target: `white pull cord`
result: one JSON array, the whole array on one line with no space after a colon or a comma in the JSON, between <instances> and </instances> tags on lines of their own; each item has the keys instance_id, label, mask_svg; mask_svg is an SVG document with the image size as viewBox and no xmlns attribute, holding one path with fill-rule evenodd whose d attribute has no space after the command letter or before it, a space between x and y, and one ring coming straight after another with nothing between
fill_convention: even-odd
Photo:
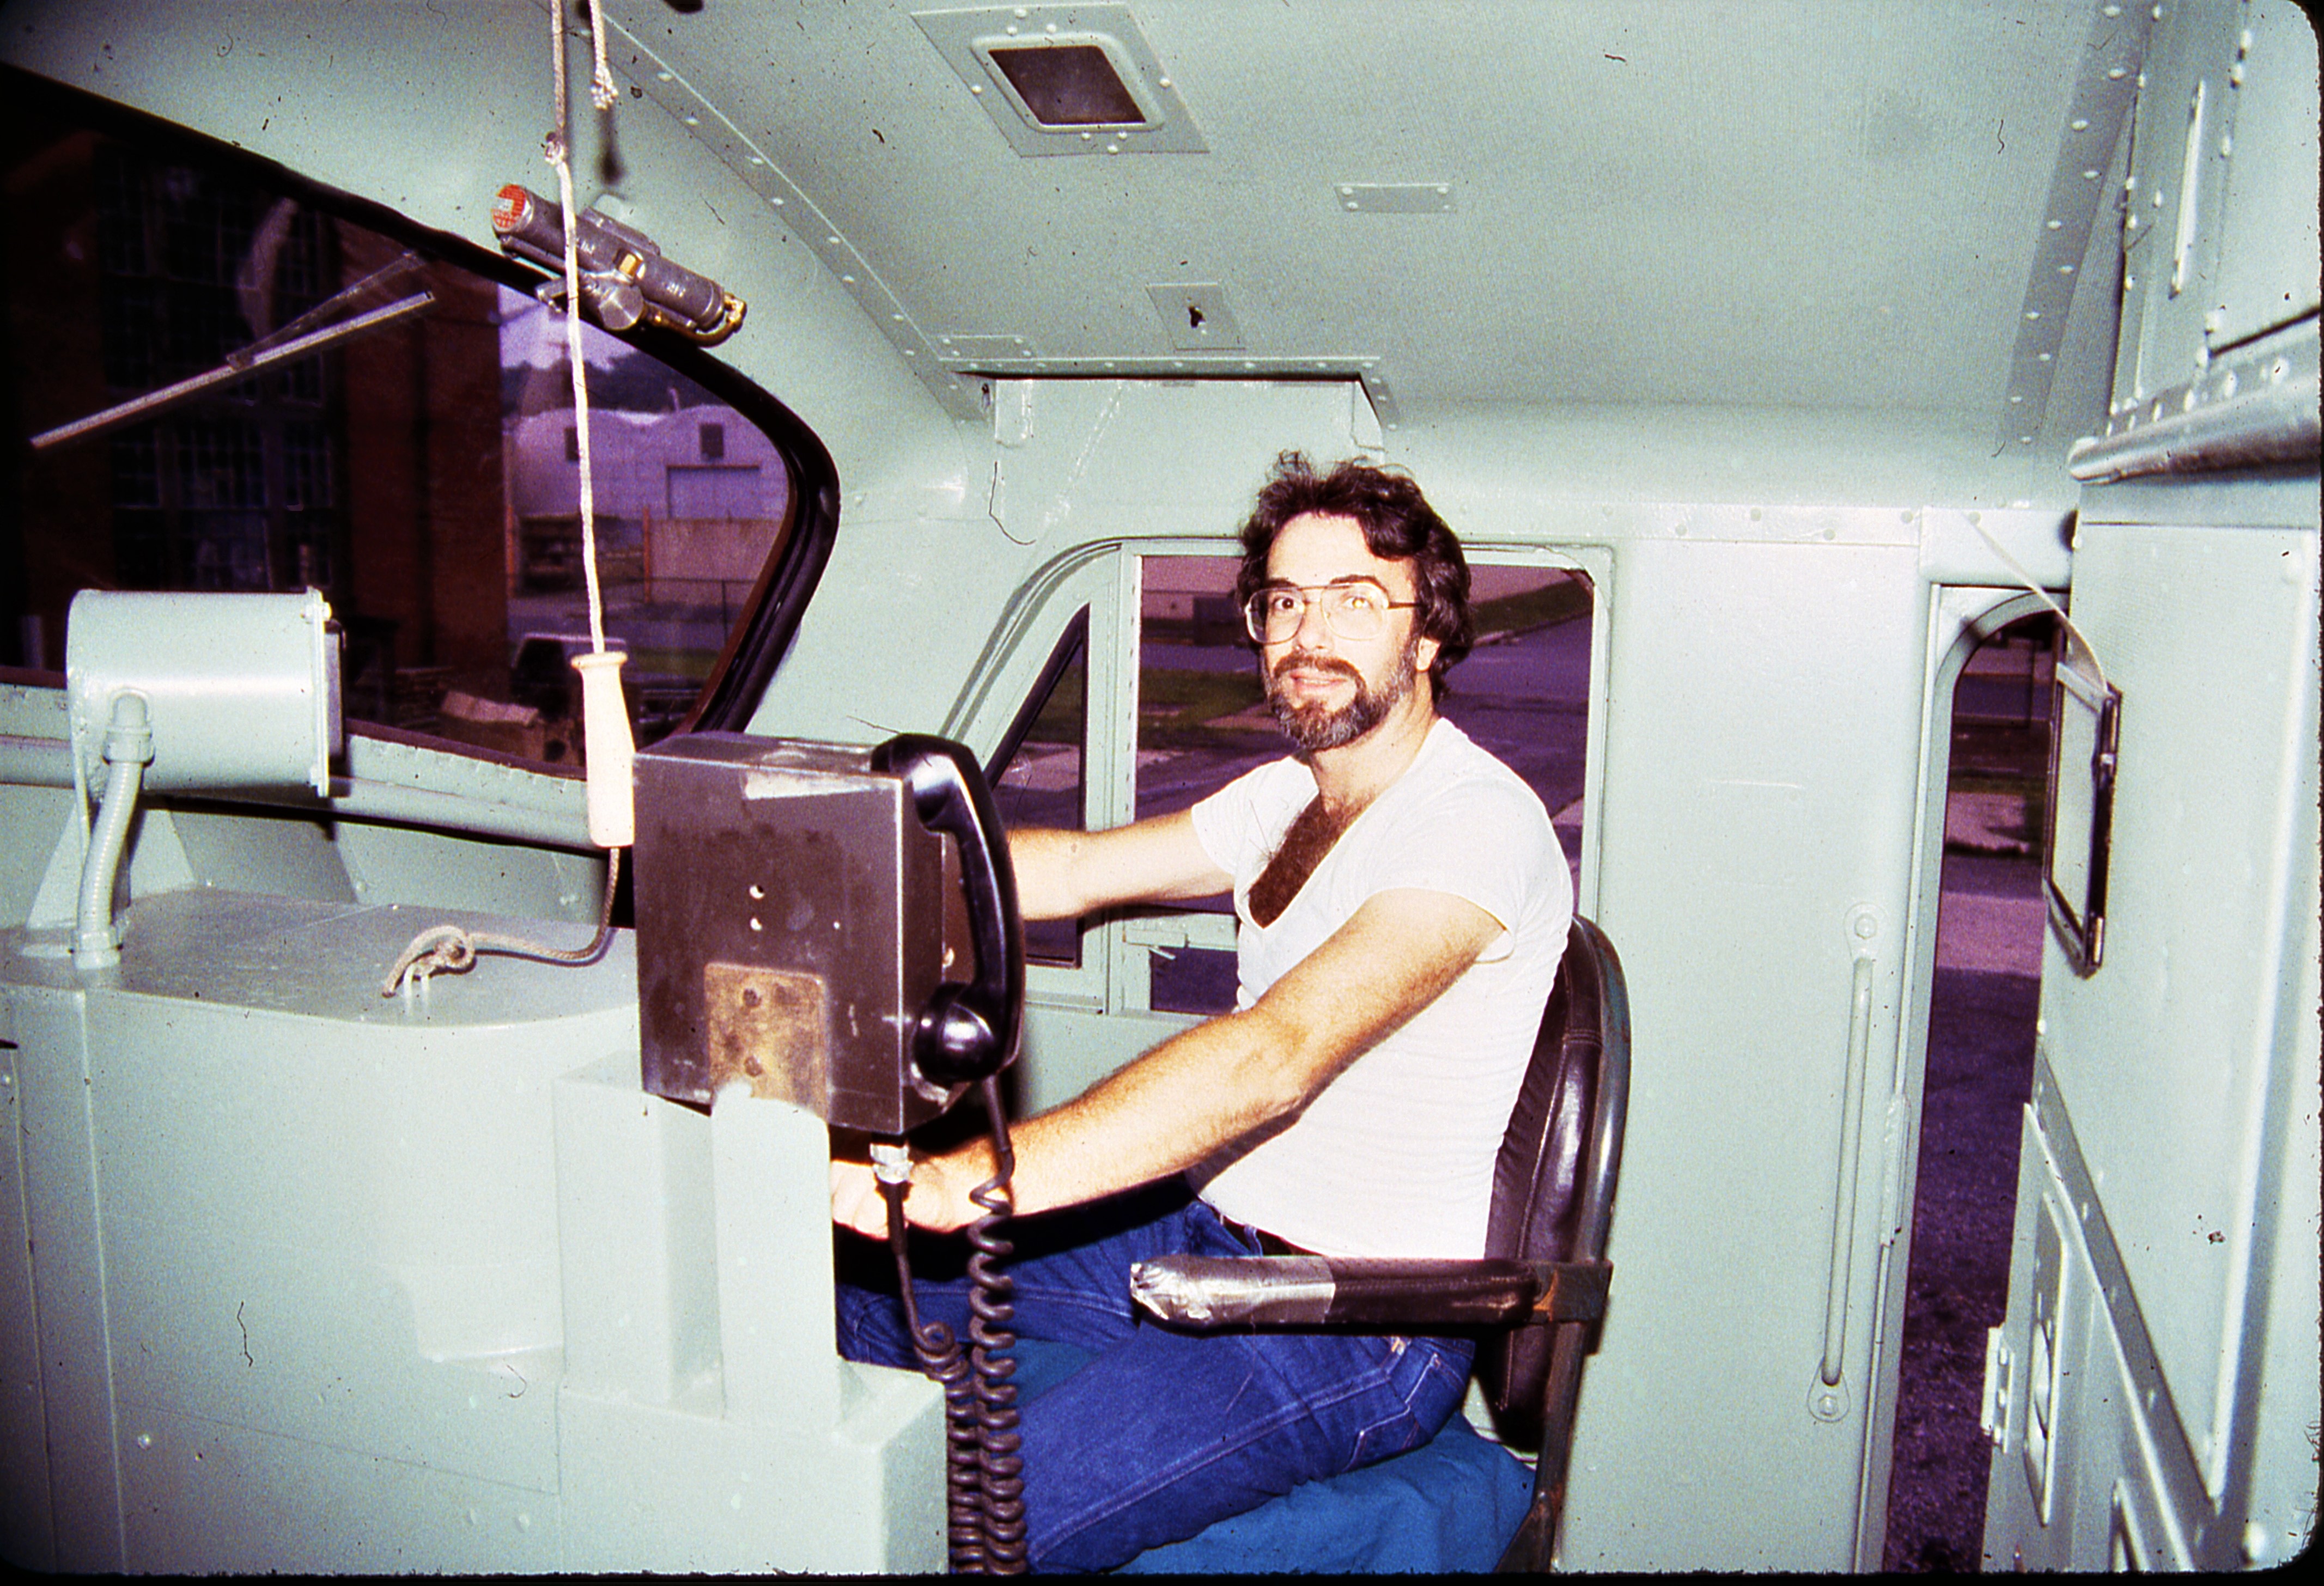
<instances>
[{"instance_id":1,"label":"white pull cord","mask_svg":"<svg viewBox=\"0 0 2324 1586\"><path fill-rule=\"evenodd\" d=\"M570 163L569 121L564 23L557 7L551 9L556 124L546 141L546 154L557 172L563 226L565 285L564 322L575 408L584 568L592 653L574 659L583 683L585 756L587 768L587 819L591 842L608 850L630 845L635 837L632 779L634 746L618 675L626 657L605 650L595 528L594 468L581 325L576 202ZM591 0L591 20L595 56L591 97L599 110L609 109L614 100L599 0Z\"/></svg>"},{"instance_id":2,"label":"white pull cord","mask_svg":"<svg viewBox=\"0 0 2324 1586\"><path fill-rule=\"evenodd\" d=\"M594 530L593 464L584 346L577 307L580 300L574 183L571 175L565 32L560 7L550 6L555 124L544 141L544 154L557 174L563 224L565 293L562 313L575 405L581 529L592 651L604 651L601 595ZM598 28L599 71L604 87L611 88L603 57L602 27ZM593 24L597 22L595 2L592 0Z\"/></svg>"},{"instance_id":3,"label":"white pull cord","mask_svg":"<svg viewBox=\"0 0 2324 1586\"><path fill-rule=\"evenodd\" d=\"M555 124L545 140L544 154L557 172L564 229L565 334L575 406L580 516L591 652L573 661L582 678L588 832L592 843L609 851L606 885L597 930L589 945L561 950L520 938L470 932L447 923L422 931L400 956L380 990L384 997L425 982L434 972L465 973L482 951L503 953L550 962L578 964L595 961L609 942L621 849L632 844L634 829L632 770L634 748L618 674L627 657L605 649L595 531L593 468L585 356L580 323L576 220L569 154L569 114L564 23L559 4L550 5ZM600 0L589 0L595 53L591 98L600 112L611 108L616 95L607 61Z\"/></svg>"},{"instance_id":4,"label":"white pull cord","mask_svg":"<svg viewBox=\"0 0 2324 1586\"><path fill-rule=\"evenodd\" d=\"M2101 690L2110 687L2103 665L2097 653L2066 612L1984 524L1972 514L1970 524L2001 560L2017 577L2022 586L2037 597L2057 618L2084 654L2089 656Z\"/></svg>"},{"instance_id":5,"label":"white pull cord","mask_svg":"<svg viewBox=\"0 0 2324 1586\"><path fill-rule=\"evenodd\" d=\"M602 0L588 0L594 51L594 67L592 79L592 98L595 107L601 112L611 108L618 96L609 68L606 51L606 32L602 11ZM559 85L561 88L563 79L560 73Z\"/></svg>"}]
</instances>

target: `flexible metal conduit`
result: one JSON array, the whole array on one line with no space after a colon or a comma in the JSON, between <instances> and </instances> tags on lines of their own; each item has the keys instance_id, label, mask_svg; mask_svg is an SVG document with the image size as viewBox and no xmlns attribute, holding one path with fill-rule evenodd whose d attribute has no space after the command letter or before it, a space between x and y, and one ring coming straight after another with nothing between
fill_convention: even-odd
<instances>
[{"instance_id":1,"label":"flexible metal conduit","mask_svg":"<svg viewBox=\"0 0 2324 1586\"><path fill-rule=\"evenodd\" d=\"M146 699L134 690L125 690L113 699L103 753L108 774L99 813L83 863L73 953L77 969L105 968L119 963L119 940L111 919L115 886L146 767L154 756Z\"/></svg>"}]
</instances>

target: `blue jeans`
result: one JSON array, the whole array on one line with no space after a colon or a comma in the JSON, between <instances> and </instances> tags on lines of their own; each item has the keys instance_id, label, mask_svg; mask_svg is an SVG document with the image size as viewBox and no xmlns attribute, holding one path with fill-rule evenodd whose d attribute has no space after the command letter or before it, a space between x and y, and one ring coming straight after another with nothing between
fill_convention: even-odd
<instances>
[{"instance_id":1,"label":"blue jeans","mask_svg":"<svg viewBox=\"0 0 2324 1586\"><path fill-rule=\"evenodd\" d=\"M1094 1358L1023 1408L1020 1428L1029 1563L1042 1571L1090 1571L1116 1567L1148 1548L1180 1540L1310 1480L1332 1476L1417 1447L1436 1434L1463 1397L1474 1343L1467 1339L1397 1338L1313 1331L1182 1332L1134 1314L1126 1283L1130 1263L1170 1252L1223 1257L1259 1254L1255 1243L1175 1180L1094 1205L1003 1225L1018 1249L1004 1268L1014 1281L1012 1330L1020 1336L1072 1345ZM842 1279L837 1298L839 1349L850 1360L918 1368L885 1249L844 1236L860 1248L848 1254L887 1264L886 1291ZM967 1310L959 1240L915 1240L914 1284L921 1315L966 1335Z\"/></svg>"}]
</instances>

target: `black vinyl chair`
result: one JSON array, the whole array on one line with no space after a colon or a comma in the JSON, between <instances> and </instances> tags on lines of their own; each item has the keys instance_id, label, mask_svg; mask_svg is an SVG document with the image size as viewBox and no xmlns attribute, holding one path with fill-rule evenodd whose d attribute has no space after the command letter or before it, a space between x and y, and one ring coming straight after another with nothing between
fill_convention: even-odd
<instances>
[{"instance_id":1,"label":"black vinyl chair","mask_svg":"<svg viewBox=\"0 0 2324 1586\"><path fill-rule=\"evenodd\" d=\"M1614 948L1595 924L1576 916L1497 1161L1485 1257L1476 1260L1338 1259L1307 1255L1228 1259L1171 1256L1133 1266L1130 1288L1140 1304L1163 1319L1187 1325L1348 1326L1414 1333L1483 1329L1474 1369L1506 1437L1539 1448L1530 1508L1499 1565L1503 1572L1547 1570L1561 1520L1583 1360L1603 1313L1611 1268L1604 1255L1621 1156L1629 1069L1629 1019L1623 973Z\"/></svg>"}]
</instances>

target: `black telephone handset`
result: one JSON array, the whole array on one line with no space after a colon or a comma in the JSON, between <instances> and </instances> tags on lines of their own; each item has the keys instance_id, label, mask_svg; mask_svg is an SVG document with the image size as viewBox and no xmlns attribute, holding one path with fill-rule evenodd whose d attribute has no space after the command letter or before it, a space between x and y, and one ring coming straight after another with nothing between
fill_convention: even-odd
<instances>
[{"instance_id":1,"label":"black telephone handset","mask_svg":"<svg viewBox=\"0 0 2324 1586\"><path fill-rule=\"evenodd\" d=\"M976 1082L994 1074L1017 1056L1026 974L1015 881L999 815L982 772L963 746L927 734L901 734L872 751L872 769L898 777L910 792L917 816L927 829L955 838L976 963L968 983L945 981L918 1015L912 1043L914 1063L927 1081L945 1088Z\"/></svg>"},{"instance_id":2,"label":"black telephone handset","mask_svg":"<svg viewBox=\"0 0 2324 1586\"><path fill-rule=\"evenodd\" d=\"M983 1213L968 1228L971 1322L966 1348L942 1322L922 1322L915 1299L907 1244L904 1205L908 1178L881 1177L903 1308L923 1368L944 1387L950 1438L947 1446L948 1543L954 1572L1019 1573L1026 1566L1026 1536L1011 1359L1010 1279L1001 1267L1011 1250L998 1228L1010 1211L1013 1161L996 1074L1018 1055L1026 975L1015 880L998 813L982 772L963 747L935 736L904 733L872 751L871 767L904 783L922 826L956 840L975 961L970 982L943 982L918 1013L912 1035L912 1061L920 1077L941 1087L980 1083L993 1135L996 1172L971 1195Z\"/></svg>"}]
</instances>

